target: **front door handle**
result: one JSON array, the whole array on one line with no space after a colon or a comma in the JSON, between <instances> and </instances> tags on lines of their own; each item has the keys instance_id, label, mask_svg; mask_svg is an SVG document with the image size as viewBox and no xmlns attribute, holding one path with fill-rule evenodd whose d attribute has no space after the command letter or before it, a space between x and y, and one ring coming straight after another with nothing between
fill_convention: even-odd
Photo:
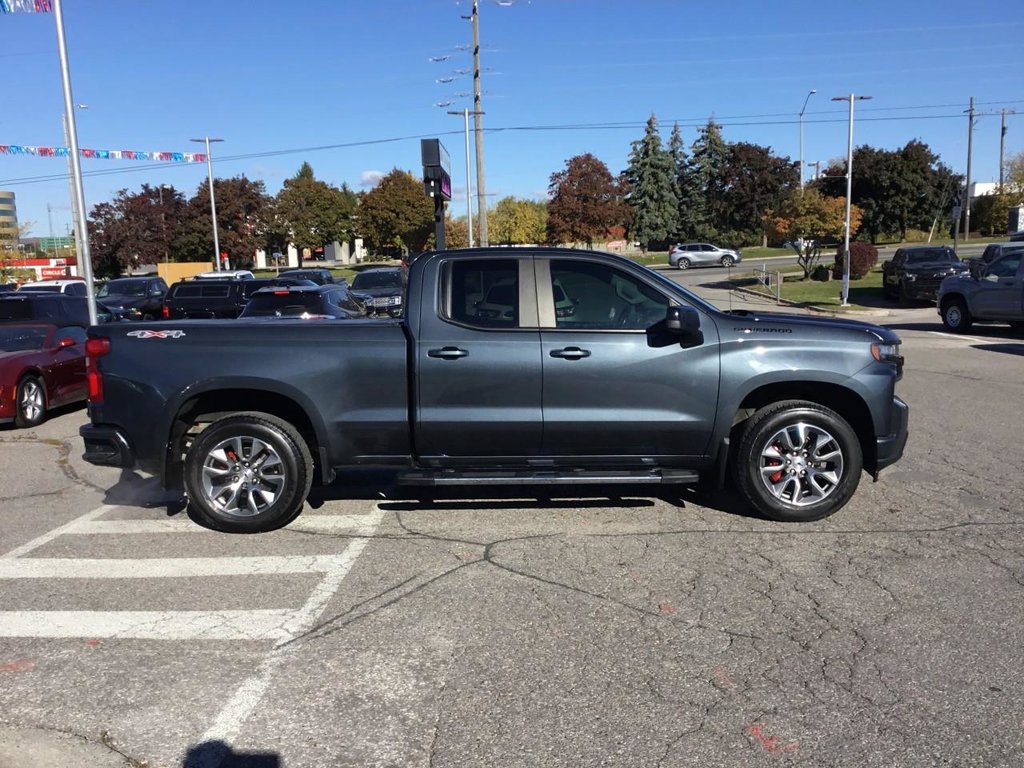
<instances>
[{"instance_id":1,"label":"front door handle","mask_svg":"<svg viewBox=\"0 0 1024 768\"><path fill-rule=\"evenodd\" d=\"M430 358L454 359L461 358L468 355L468 351L466 350L455 347L448 346L438 349L430 349L427 353Z\"/></svg>"},{"instance_id":2,"label":"front door handle","mask_svg":"<svg viewBox=\"0 0 1024 768\"><path fill-rule=\"evenodd\" d=\"M574 360L588 357L592 354L590 351L576 347L569 347L562 349L557 349L551 350L549 354L552 357Z\"/></svg>"}]
</instances>

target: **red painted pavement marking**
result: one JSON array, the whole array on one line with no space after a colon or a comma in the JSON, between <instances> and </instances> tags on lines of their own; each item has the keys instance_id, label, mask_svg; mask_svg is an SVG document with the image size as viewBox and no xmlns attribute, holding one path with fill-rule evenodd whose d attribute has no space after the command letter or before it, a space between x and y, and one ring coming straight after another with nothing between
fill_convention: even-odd
<instances>
[{"instance_id":1,"label":"red painted pavement marking","mask_svg":"<svg viewBox=\"0 0 1024 768\"><path fill-rule=\"evenodd\" d=\"M747 736L757 741L763 749L770 753L774 753L793 752L799 749L799 745L796 741L786 744L782 744L777 736L768 736L763 731L763 725L759 723L755 723L747 727L745 732Z\"/></svg>"},{"instance_id":2,"label":"red painted pavement marking","mask_svg":"<svg viewBox=\"0 0 1024 768\"><path fill-rule=\"evenodd\" d=\"M660 612L669 614L674 613L676 609L670 604L664 603L666 604L660 604L659 607Z\"/></svg>"},{"instance_id":3,"label":"red painted pavement marking","mask_svg":"<svg viewBox=\"0 0 1024 768\"><path fill-rule=\"evenodd\" d=\"M729 676L724 666L720 665L714 668L713 672L720 686L725 689L731 691L735 689L735 685Z\"/></svg>"},{"instance_id":4,"label":"red painted pavement marking","mask_svg":"<svg viewBox=\"0 0 1024 768\"><path fill-rule=\"evenodd\" d=\"M0 665L0 672L19 672L34 667L34 662L27 659L22 659L16 661Z\"/></svg>"},{"instance_id":5,"label":"red painted pavement marking","mask_svg":"<svg viewBox=\"0 0 1024 768\"><path fill-rule=\"evenodd\" d=\"M100 640L96 639L92 639L85 641L85 645L91 647L95 647L100 645Z\"/></svg>"}]
</instances>

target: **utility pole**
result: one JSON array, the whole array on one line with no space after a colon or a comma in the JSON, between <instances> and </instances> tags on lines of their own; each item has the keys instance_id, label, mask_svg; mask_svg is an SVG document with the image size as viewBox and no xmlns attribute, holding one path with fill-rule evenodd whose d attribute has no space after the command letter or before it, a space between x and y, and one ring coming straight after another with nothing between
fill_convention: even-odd
<instances>
[{"instance_id":1,"label":"utility pole","mask_svg":"<svg viewBox=\"0 0 1024 768\"><path fill-rule=\"evenodd\" d=\"M803 149L803 116L810 97L816 93L816 89L812 89L808 93L802 108L799 114L799 162L800 184L800 190L802 195L804 188L804 172Z\"/></svg>"},{"instance_id":2,"label":"utility pole","mask_svg":"<svg viewBox=\"0 0 1024 768\"><path fill-rule=\"evenodd\" d=\"M974 102L973 95L970 99L968 112L969 118L967 161L965 192L964 198L965 212L964 210L965 217L964 242L968 242L970 233L971 181L972 139L973 135L974 119Z\"/></svg>"},{"instance_id":3,"label":"utility pole","mask_svg":"<svg viewBox=\"0 0 1024 768\"><path fill-rule=\"evenodd\" d=\"M999 164L999 190L1001 195L1003 193L1004 177L1004 161L1005 137L1007 132L1006 119L1006 114L1015 114L1015 110L1005 108L1001 110L1001 128L1000 141Z\"/></svg>"},{"instance_id":4,"label":"utility pole","mask_svg":"<svg viewBox=\"0 0 1024 768\"><path fill-rule=\"evenodd\" d=\"M221 271L222 267L220 253L218 227L215 201L213 171L212 170L212 157L210 147L211 142L223 142L225 139L206 137L200 138L193 138L189 141L201 143L205 142L208 168L208 178L211 209L212 227L214 247L214 271Z\"/></svg>"},{"instance_id":5,"label":"utility pole","mask_svg":"<svg viewBox=\"0 0 1024 768\"><path fill-rule=\"evenodd\" d=\"M841 306L847 306L849 297L850 267L850 251L849 247L851 219L852 177L853 145L854 110L855 100L870 100L872 96L855 96L852 92L849 96L833 97L831 101L849 101L848 151L846 173L847 186L846 193L843 271L841 298Z\"/></svg>"},{"instance_id":6,"label":"utility pole","mask_svg":"<svg viewBox=\"0 0 1024 768\"><path fill-rule=\"evenodd\" d=\"M80 228L79 219L77 209L77 200L74 187L74 176L72 166L72 162L69 148L68 163L67 161L68 173L69 196L71 201L71 206L74 236L75 238L75 250L76 264L78 258L82 243L84 239L84 234ZM70 148L70 140L68 126L67 116L62 113L62 121L65 146ZM89 105L81 104L74 105L79 109L87 109Z\"/></svg>"},{"instance_id":7,"label":"utility pole","mask_svg":"<svg viewBox=\"0 0 1024 768\"><path fill-rule=\"evenodd\" d=\"M483 113L481 101L481 79L479 29L479 0L473 0L471 17L473 42L473 60L474 126L476 161L477 195L478 236L479 246L484 247L489 246L484 171L483 128L482 121Z\"/></svg>"},{"instance_id":8,"label":"utility pole","mask_svg":"<svg viewBox=\"0 0 1024 768\"><path fill-rule=\"evenodd\" d=\"M452 115L461 115L464 117L465 135L465 148L466 178L467 184L466 193L467 199L468 247L473 247L472 185L470 153L469 122L469 110L465 109L461 111L448 111L447 114Z\"/></svg>"}]
</instances>

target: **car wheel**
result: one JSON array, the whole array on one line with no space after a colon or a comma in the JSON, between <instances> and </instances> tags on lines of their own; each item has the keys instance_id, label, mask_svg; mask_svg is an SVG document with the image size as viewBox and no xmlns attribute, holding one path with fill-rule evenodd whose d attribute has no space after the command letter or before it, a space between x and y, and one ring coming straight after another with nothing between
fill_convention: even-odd
<instances>
[{"instance_id":1,"label":"car wheel","mask_svg":"<svg viewBox=\"0 0 1024 768\"><path fill-rule=\"evenodd\" d=\"M246 412L219 419L202 430L190 447L185 459L184 481L190 507L203 523L217 530L235 533L252 533L273 530L288 524L300 513L312 483L313 463L309 447L295 428L288 422L266 413Z\"/></svg>"},{"instance_id":2,"label":"car wheel","mask_svg":"<svg viewBox=\"0 0 1024 768\"><path fill-rule=\"evenodd\" d=\"M156 316L151 313L145 313L142 317L142 321L150 322L156 320Z\"/></svg>"},{"instance_id":3,"label":"car wheel","mask_svg":"<svg viewBox=\"0 0 1024 768\"><path fill-rule=\"evenodd\" d=\"M732 266L735 262L734 256L728 255L724 255L720 261L721 266L728 268Z\"/></svg>"},{"instance_id":4,"label":"car wheel","mask_svg":"<svg viewBox=\"0 0 1024 768\"><path fill-rule=\"evenodd\" d=\"M27 376L22 379L17 388L15 399L16 406L15 421L16 426L20 428L33 427L42 423L46 416L46 405L45 390L42 382L37 376Z\"/></svg>"},{"instance_id":5,"label":"car wheel","mask_svg":"<svg viewBox=\"0 0 1024 768\"><path fill-rule=\"evenodd\" d=\"M859 484L863 461L859 440L850 425L834 411L814 403L794 400L775 403L761 409L752 416L744 431L735 457L734 472L739 490L751 505L769 519L784 522L807 522L821 519L835 513L849 501Z\"/></svg>"},{"instance_id":6,"label":"car wheel","mask_svg":"<svg viewBox=\"0 0 1024 768\"><path fill-rule=\"evenodd\" d=\"M681 258L676 265L678 269L685 270L690 267L690 261L685 258Z\"/></svg>"},{"instance_id":7,"label":"car wheel","mask_svg":"<svg viewBox=\"0 0 1024 768\"><path fill-rule=\"evenodd\" d=\"M962 298L956 297L944 303L941 316L943 324L947 330L957 333L964 333L968 331L973 323L972 318L966 304Z\"/></svg>"}]
</instances>

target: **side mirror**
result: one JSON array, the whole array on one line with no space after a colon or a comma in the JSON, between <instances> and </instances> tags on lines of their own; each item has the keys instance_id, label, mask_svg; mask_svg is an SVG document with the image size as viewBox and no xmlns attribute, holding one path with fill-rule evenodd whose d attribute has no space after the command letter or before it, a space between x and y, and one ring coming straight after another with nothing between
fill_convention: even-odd
<instances>
[{"instance_id":1,"label":"side mirror","mask_svg":"<svg viewBox=\"0 0 1024 768\"><path fill-rule=\"evenodd\" d=\"M982 279L988 282L996 283L999 281L999 277L996 275L990 274L986 274L980 279Z\"/></svg>"},{"instance_id":2,"label":"side mirror","mask_svg":"<svg viewBox=\"0 0 1024 768\"><path fill-rule=\"evenodd\" d=\"M704 337L700 327L700 315L694 308L687 306L671 306L666 309L665 328L670 332L679 335L681 343L684 347L695 346L703 343Z\"/></svg>"}]
</instances>

